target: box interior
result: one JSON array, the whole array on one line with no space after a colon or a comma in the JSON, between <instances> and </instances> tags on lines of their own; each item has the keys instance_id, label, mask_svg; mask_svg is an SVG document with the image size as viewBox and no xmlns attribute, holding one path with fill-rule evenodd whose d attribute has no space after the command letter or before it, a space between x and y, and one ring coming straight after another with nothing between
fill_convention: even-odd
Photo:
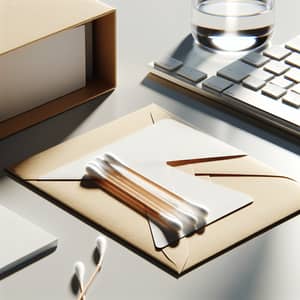
<instances>
[{"instance_id":1,"label":"box interior","mask_svg":"<svg viewBox=\"0 0 300 300\"><path fill-rule=\"evenodd\" d=\"M92 63L92 71L88 77L86 87L75 91L71 93L51 101L43 105L21 114L1 122L0 123L0 140L24 129L34 125L44 120L55 116L63 112L93 99L101 95L114 89L116 85L116 34L115 30L116 14L114 10L95 20L91 21L92 27L92 49L93 57L91 61Z\"/></svg>"}]
</instances>

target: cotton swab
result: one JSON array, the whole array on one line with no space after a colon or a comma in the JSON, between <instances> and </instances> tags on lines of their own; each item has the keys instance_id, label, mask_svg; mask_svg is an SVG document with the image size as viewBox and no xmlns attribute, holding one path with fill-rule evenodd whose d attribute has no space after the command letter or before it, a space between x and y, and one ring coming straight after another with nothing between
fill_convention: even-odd
<instances>
[{"instance_id":1,"label":"cotton swab","mask_svg":"<svg viewBox=\"0 0 300 300\"><path fill-rule=\"evenodd\" d=\"M84 284L85 268L84 264L81 262L79 261L74 264L74 272L78 280L79 284L80 293L82 293ZM84 300L85 298L84 294L82 298Z\"/></svg>"},{"instance_id":2,"label":"cotton swab","mask_svg":"<svg viewBox=\"0 0 300 300\"><path fill-rule=\"evenodd\" d=\"M93 273L85 286L81 292L78 298L78 300L82 300L85 298L83 298L89 288L93 282L96 277L96 276L101 270L105 254L107 247L107 242L105 237L101 236L99 236L96 240L96 247L99 253L99 260L96 267L95 271Z\"/></svg>"}]
</instances>

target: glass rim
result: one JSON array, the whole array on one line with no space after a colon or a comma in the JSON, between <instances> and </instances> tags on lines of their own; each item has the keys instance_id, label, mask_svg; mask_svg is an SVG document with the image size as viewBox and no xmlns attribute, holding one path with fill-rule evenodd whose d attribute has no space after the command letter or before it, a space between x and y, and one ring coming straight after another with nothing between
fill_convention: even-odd
<instances>
[{"instance_id":1,"label":"glass rim","mask_svg":"<svg viewBox=\"0 0 300 300\"><path fill-rule=\"evenodd\" d=\"M265 1L257 0L246 0L250 2L254 1L261 2L265 2L266 9L259 13L259 15L264 15L265 14L274 11L275 4L275 0L269 0ZM237 18L249 17L258 15L256 13L244 15L226 15L226 13L222 14L224 15L219 14L215 14L211 12L205 12L206 15L217 16L224 16L228 17L229 18L234 18L239 17ZM239 2L242 0L192 0L193 4L194 3L200 4L202 1L204 5L205 3L206 2Z\"/></svg>"}]
</instances>

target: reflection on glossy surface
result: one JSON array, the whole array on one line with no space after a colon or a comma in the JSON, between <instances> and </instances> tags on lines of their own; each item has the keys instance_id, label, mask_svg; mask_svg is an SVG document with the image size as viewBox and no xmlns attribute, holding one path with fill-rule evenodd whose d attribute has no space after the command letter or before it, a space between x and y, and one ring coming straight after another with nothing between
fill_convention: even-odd
<instances>
[{"instance_id":1,"label":"reflection on glossy surface","mask_svg":"<svg viewBox=\"0 0 300 300\"><path fill-rule=\"evenodd\" d=\"M211 38L211 42L215 47L217 49L228 51L239 51L242 49L249 49L253 47L256 43L256 39L253 37L241 37L234 34L231 35L227 34L226 36L224 35L217 36L212 39Z\"/></svg>"}]
</instances>

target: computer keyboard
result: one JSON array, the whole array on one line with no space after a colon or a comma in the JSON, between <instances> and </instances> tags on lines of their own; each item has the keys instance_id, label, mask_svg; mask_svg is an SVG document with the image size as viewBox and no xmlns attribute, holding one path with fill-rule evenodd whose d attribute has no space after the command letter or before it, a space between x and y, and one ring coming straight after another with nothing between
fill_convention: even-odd
<instances>
[{"instance_id":1,"label":"computer keyboard","mask_svg":"<svg viewBox=\"0 0 300 300\"><path fill-rule=\"evenodd\" d=\"M184 56L180 55L168 56L151 64L151 72L157 75L204 96L212 98L233 108L270 123L275 126L300 138L300 35L285 44L280 46L273 46L263 50L251 52L234 58L229 58L226 55L209 53L203 54L206 50L196 49L194 45L190 52Z\"/></svg>"}]
</instances>

